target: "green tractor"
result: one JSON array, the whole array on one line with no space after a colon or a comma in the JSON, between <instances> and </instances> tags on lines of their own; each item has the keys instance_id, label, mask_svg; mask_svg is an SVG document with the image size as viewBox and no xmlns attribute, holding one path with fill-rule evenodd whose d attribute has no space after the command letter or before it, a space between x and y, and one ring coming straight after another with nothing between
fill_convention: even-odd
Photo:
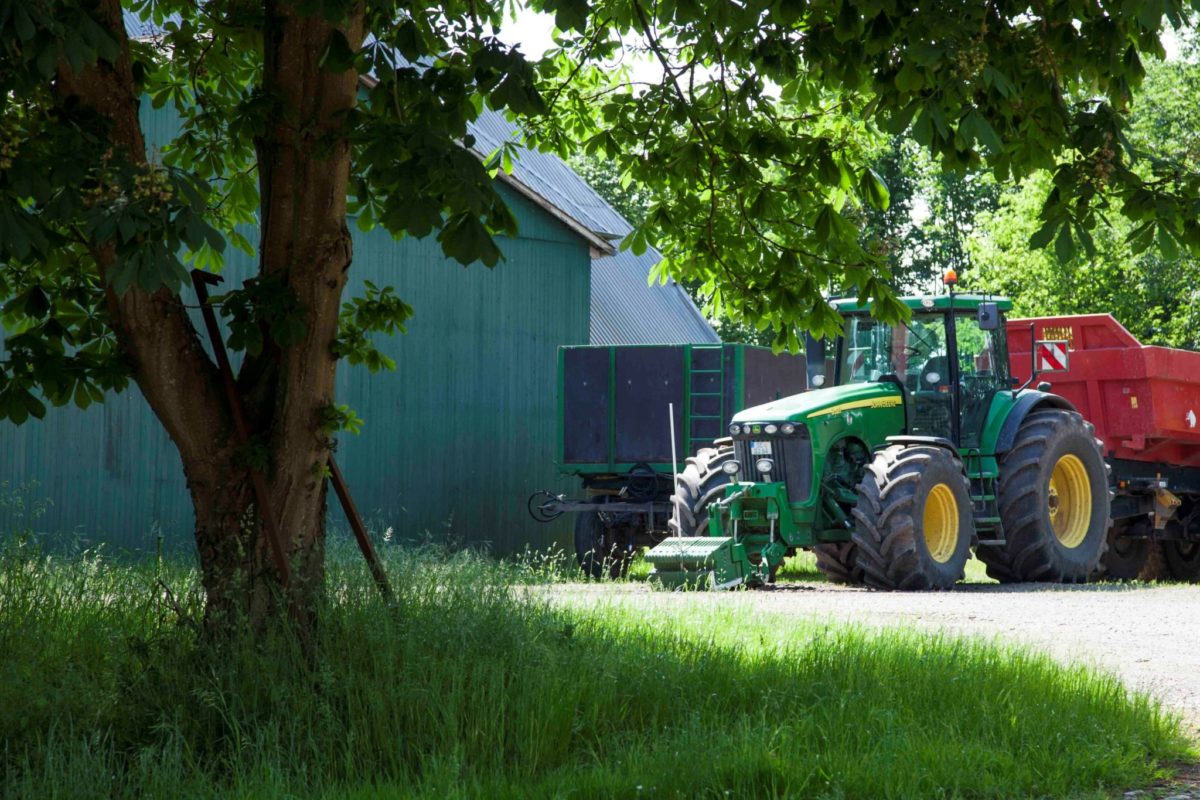
<instances>
[{"instance_id":1,"label":"green tractor","mask_svg":"<svg viewBox=\"0 0 1200 800\"><path fill-rule=\"evenodd\" d=\"M948 590L962 577L972 549L999 581L1083 582L1094 574L1105 549L1110 507L1107 467L1093 428L1065 399L1050 393L1048 384L1016 386L1011 377L1003 313L1012 307L1008 300L952 293L945 296L903 298L912 313L908 323L887 324L871 317L870 308L845 299L833 304L845 320L842 335L828 345L828 355L809 347L810 391L740 411L731 422L729 436L698 452L677 477L670 537L648 552L653 577L666 584L722 588L770 583L785 557L801 547L814 550L819 568L832 581L892 590Z\"/></svg>"}]
</instances>

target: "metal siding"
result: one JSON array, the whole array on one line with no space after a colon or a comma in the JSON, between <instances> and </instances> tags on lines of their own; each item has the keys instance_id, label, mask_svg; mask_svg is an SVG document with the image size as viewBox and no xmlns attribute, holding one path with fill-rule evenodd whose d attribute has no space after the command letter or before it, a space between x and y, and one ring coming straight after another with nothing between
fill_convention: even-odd
<instances>
[{"instance_id":1,"label":"metal siding","mask_svg":"<svg viewBox=\"0 0 1200 800\"><path fill-rule=\"evenodd\" d=\"M379 338L380 349L397 361L397 372L370 374L363 366L339 369L338 402L348 403L366 421L361 435L341 434L338 458L360 508L372 522L393 526L398 537L488 543L500 552L566 539L568 522L536 526L525 512L525 499L536 489L568 491L575 487L556 471L556 354L559 344L586 344L588 333L589 254L587 245L525 199L505 194L521 224L521 236L499 242L507 260L493 270L446 261L435 239L394 241L385 231L355 232L355 259L347 296L360 292L364 280L391 286L416 310L405 334ZM0 501L20 486L38 482L31 496L53 502L35 526L60 541L104 542L119 549L152 551L159 529L173 546L191 547L192 514L178 454L134 385L128 391L84 412L72 407L51 410L44 421L0 425L0 485ZM226 276L247 275L254 259L237 254L226 269ZM0 524L10 527L17 523L12 508L0 509ZM331 498L331 520L344 527L343 517Z\"/></svg>"},{"instance_id":2,"label":"metal siding","mask_svg":"<svg viewBox=\"0 0 1200 800\"><path fill-rule=\"evenodd\" d=\"M663 284L646 285L649 271L661 257L649 248L641 257L624 250L611 257L594 260L592 268L592 293L590 336L592 344L704 344L717 343L721 340L696 307L684 289L673 281Z\"/></svg>"},{"instance_id":3,"label":"metal siding","mask_svg":"<svg viewBox=\"0 0 1200 800\"><path fill-rule=\"evenodd\" d=\"M361 367L341 370L338 393L367 421L360 436L342 434L339 452L343 469L365 514L388 520L403 535L488 542L501 552L545 543L568 532L564 523L548 528L534 524L525 511L525 500L533 491L548 488L566 492L574 487L555 471L557 345L584 343L587 333L588 253L584 243L525 239L540 212L518 200L509 200L521 219L522 237L501 243L507 260L494 270L447 263L433 238L390 247L386 232L368 234L376 242L359 250L353 281L386 279L416 311L406 334L386 341L382 349L399 364L397 372L371 375Z\"/></svg>"},{"instance_id":4,"label":"metal siding","mask_svg":"<svg viewBox=\"0 0 1200 800\"><path fill-rule=\"evenodd\" d=\"M639 256L627 250L612 256L593 259L591 281L590 344L675 344L720 342L718 336L684 289L672 280L665 285L647 283L650 271L662 258L652 247ZM514 160L512 177L528 186L567 214L595 232L620 240L633 227L561 159L552 154L522 148ZM522 140L514 125L500 113L486 109L470 127L478 152L486 156L505 142Z\"/></svg>"}]
</instances>

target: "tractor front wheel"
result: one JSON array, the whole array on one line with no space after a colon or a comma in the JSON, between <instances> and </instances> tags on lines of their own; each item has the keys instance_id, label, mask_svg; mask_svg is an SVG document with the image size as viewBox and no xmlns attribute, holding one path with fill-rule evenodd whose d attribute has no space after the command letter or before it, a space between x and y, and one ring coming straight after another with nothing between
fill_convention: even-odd
<instances>
[{"instance_id":1,"label":"tractor front wheel","mask_svg":"<svg viewBox=\"0 0 1200 800\"><path fill-rule=\"evenodd\" d=\"M863 570L858 564L858 546L852 541L846 542L818 544L812 548L816 561L816 565L829 583L855 585L863 584Z\"/></svg>"},{"instance_id":2,"label":"tractor front wheel","mask_svg":"<svg viewBox=\"0 0 1200 800\"><path fill-rule=\"evenodd\" d=\"M687 458L685 469L675 477L675 492L672 497L673 511L668 527L672 535L689 537L708 535L708 505L724 496L725 486L729 484L732 478L721 470L723 464L733 458L733 446L723 446L711 448L703 448L694 456Z\"/></svg>"},{"instance_id":3,"label":"tractor front wheel","mask_svg":"<svg viewBox=\"0 0 1200 800\"><path fill-rule=\"evenodd\" d=\"M1107 547L1110 505L1107 470L1093 426L1075 412L1059 408L1033 411L1020 424L1012 449L1001 457L999 466L998 505L1006 541L1002 546L980 546L976 554L986 565L988 574L1001 582L1030 581L1082 583L1096 574Z\"/></svg>"},{"instance_id":4,"label":"tractor front wheel","mask_svg":"<svg viewBox=\"0 0 1200 800\"><path fill-rule=\"evenodd\" d=\"M857 565L867 586L891 590L947 590L963 577L973 535L972 507L967 478L960 460L949 449L923 445L910 446L894 445L879 451L867 468L858 489L859 499L853 513L856 523L852 541L857 548Z\"/></svg>"}]
</instances>

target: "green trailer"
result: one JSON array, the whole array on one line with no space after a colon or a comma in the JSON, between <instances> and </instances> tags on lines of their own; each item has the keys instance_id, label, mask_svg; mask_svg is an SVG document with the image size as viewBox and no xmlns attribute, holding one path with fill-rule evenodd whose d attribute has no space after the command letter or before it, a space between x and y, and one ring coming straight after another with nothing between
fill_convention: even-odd
<instances>
[{"instance_id":1,"label":"green trailer","mask_svg":"<svg viewBox=\"0 0 1200 800\"><path fill-rule=\"evenodd\" d=\"M660 543L671 531L674 472L713 447L737 411L803 392L807 387L806 363L801 356L774 353L768 348L742 344L652 345L561 347L558 358L558 434L556 459L560 472L580 478L581 497L572 498L547 492L535 493L529 500L530 513L539 521L550 521L565 513L576 513L575 548L580 568L593 577L621 575L638 549Z\"/></svg>"}]
</instances>

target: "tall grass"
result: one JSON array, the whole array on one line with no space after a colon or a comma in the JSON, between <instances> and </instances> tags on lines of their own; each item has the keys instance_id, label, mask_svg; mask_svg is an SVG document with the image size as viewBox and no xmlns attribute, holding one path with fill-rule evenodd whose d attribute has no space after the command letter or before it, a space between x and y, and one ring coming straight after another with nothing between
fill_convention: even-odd
<instances>
[{"instance_id":1,"label":"tall grass","mask_svg":"<svg viewBox=\"0 0 1200 800\"><path fill-rule=\"evenodd\" d=\"M1090 796L1149 782L1188 748L1175 723L1147 698L1130 694L1112 678L1031 655L962 640L708 612L701 616L660 616L609 605L583 612L556 608L516 585L536 577L536 569L495 564L479 557L387 548L388 567L398 591L397 614L387 612L357 561L332 558L314 665L284 634L205 647L189 621L201 613L195 573L184 564L113 565L93 555L61 560L11 547L0 555L0 791L3 797L514 797L775 796L844 798ZM167 601L158 579L171 586L179 605Z\"/></svg>"}]
</instances>

